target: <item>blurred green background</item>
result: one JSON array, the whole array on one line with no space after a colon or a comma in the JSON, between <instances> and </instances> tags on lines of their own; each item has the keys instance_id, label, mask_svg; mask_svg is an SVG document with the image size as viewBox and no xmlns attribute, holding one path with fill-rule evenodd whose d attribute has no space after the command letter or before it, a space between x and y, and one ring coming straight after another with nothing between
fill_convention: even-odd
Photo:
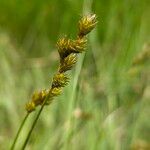
<instances>
[{"instance_id":1,"label":"blurred green background","mask_svg":"<svg viewBox=\"0 0 150 150\"><path fill-rule=\"evenodd\" d=\"M149 119L150 113L150 38L150 24L149 20L150 16L150 8L148 0L29 0L0 0L0 150L8 150L14 138L18 128L25 114L25 104L30 98L34 91L49 87L53 76L57 70L59 60L59 56L55 45L59 37L67 35L71 38L76 38L78 21L83 14L96 13L98 17L98 24L95 29L89 36L88 47L86 53L80 55L76 67L70 72L71 82L64 90L63 94L57 98L50 106L45 108L27 146L27 150L92 150L150 150L150 123ZM33 113L27 122L16 146L18 150L23 142L25 137L36 114L37 113Z\"/></svg>"}]
</instances>

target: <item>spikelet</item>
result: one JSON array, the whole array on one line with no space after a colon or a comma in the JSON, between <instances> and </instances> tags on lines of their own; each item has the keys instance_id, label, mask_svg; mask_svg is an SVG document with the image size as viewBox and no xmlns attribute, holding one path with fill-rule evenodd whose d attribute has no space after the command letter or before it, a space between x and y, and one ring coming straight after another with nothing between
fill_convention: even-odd
<instances>
[{"instance_id":1,"label":"spikelet","mask_svg":"<svg viewBox=\"0 0 150 150\"><path fill-rule=\"evenodd\" d=\"M77 61L77 55L73 53L72 53L69 55L65 58L64 57L64 61L63 59L60 65L59 71L60 73L65 72L72 69L72 68L75 64Z\"/></svg>"},{"instance_id":2,"label":"spikelet","mask_svg":"<svg viewBox=\"0 0 150 150\"><path fill-rule=\"evenodd\" d=\"M86 35L93 30L97 23L96 16L95 14L91 14L93 15L89 15L82 17L80 21L79 22L79 36L82 37Z\"/></svg>"},{"instance_id":3,"label":"spikelet","mask_svg":"<svg viewBox=\"0 0 150 150\"><path fill-rule=\"evenodd\" d=\"M55 87L51 89L50 92L51 93L49 93L51 98L59 95L62 93L62 88L60 87Z\"/></svg>"},{"instance_id":4,"label":"spikelet","mask_svg":"<svg viewBox=\"0 0 150 150\"><path fill-rule=\"evenodd\" d=\"M43 90L39 92L35 92L32 97L32 100L35 104L37 106L42 104L47 94L46 90Z\"/></svg>"},{"instance_id":5,"label":"spikelet","mask_svg":"<svg viewBox=\"0 0 150 150\"><path fill-rule=\"evenodd\" d=\"M35 110L35 106L36 107L34 103L35 102L30 101L32 102L28 102L25 107L26 111L29 113L30 113Z\"/></svg>"},{"instance_id":6,"label":"spikelet","mask_svg":"<svg viewBox=\"0 0 150 150\"><path fill-rule=\"evenodd\" d=\"M68 56L69 54L74 53L80 53L84 51L87 41L85 38L74 40L68 39L65 37L60 39L59 39L57 43L58 51L61 58L62 59Z\"/></svg>"},{"instance_id":7,"label":"spikelet","mask_svg":"<svg viewBox=\"0 0 150 150\"><path fill-rule=\"evenodd\" d=\"M69 80L69 79L66 74L62 73L60 73L56 74L53 78L52 87L64 87L68 84Z\"/></svg>"},{"instance_id":8,"label":"spikelet","mask_svg":"<svg viewBox=\"0 0 150 150\"><path fill-rule=\"evenodd\" d=\"M40 90L42 91L37 92L39 91L34 92L32 96L31 101L29 101L26 105L26 109L28 113L29 111L29 113L35 110L35 109L38 105L42 105L44 101L44 100L48 94L48 91L46 90Z\"/></svg>"}]
</instances>

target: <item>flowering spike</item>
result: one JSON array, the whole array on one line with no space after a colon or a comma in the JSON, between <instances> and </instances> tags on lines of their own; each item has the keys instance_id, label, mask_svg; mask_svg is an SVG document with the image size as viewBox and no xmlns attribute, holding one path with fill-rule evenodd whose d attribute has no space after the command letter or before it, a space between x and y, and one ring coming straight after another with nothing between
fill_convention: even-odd
<instances>
[{"instance_id":1,"label":"flowering spike","mask_svg":"<svg viewBox=\"0 0 150 150\"><path fill-rule=\"evenodd\" d=\"M55 87L51 89L49 93L51 98L59 95L63 92L62 91L61 87Z\"/></svg>"},{"instance_id":2,"label":"flowering spike","mask_svg":"<svg viewBox=\"0 0 150 150\"><path fill-rule=\"evenodd\" d=\"M34 102L30 101L32 102L28 102L25 107L27 112L30 113L35 110L35 106Z\"/></svg>"},{"instance_id":3,"label":"flowering spike","mask_svg":"<svg viewBox=\"0 0 150 150\"><path fill-rule=\"evenodd\" d=\"M60 73L56 74L53 78L52 87L62 87L66 86L69 81L69 79L66 74L62 73Z\"/></svg>"},{"instance_id":4,"label":"flowering spike","mask_svg":"<svg viewBox=\"0 0 150 150\"><path fill-rule=\"evenodd\" d=\"M64 57L64 61L63 59L60 65L59 71L60 73L65 72L69 70L71 70L71 69L77 61L77 57L76 54L72 53L69 55L65 58Z\"/></svg>"},{"instance_id":5,"label":"flowering spike","mask_svg":"<svg viewBox=\"0 0 150 150\"><path fill-rule=\"evenodd\" d=\"M93 30L93 29L96 25L97 24L96 15L94 14L90 15L89 15L82 17L80 21L79 22L79 37L82 37L86 35Z\"/></svg>"},{"instance_id":6,"label":"flowering spike","mask_svg":"<svg viewBox=\"0 0 150 150\"><path fill-rule=\"evenodd\" d=\"M60 39L59 39L57 43L58 51L60 55L60 56L62 59L69 55L69 54L74 53L82 53L80 52L84 51L87 40L85 38L74 40L68 39L65 37Z\"/></svg>"},{"instance_id":7,"label":"flowering spike","mask_svg":"<svg viewBox=\"0 0 150 150\"><path fill-rule=\"evenodd\" d=\"M35 92L32 97L32 101L34 102L35 106L41 105L43 102L48 93L46 90L43 90L39 92Z\"/></svg>"},{"instance_id":8,"label":"flowering spike","mask_svg":"<svg viewBox=\"0 0 150 150\"><path fill-rule=\"evenodd\" d=\"M87 41L86 36L89 32L91 32L97 23L95 14L91 15L90 15L82 17L80 21L79 22L79 32L76 39L75 40L69 39L66 37L59 39L57 43L58 50L60 57L60 63L59 67L58 72L53 78L52 84L50 88L47 90L43 90L39 92L35 92L32 97L31 101L26 104L26 109L28 113L29 113L35 110L36 107L40 105L44 106L45 105L49 105L52 101L54 97L60 95L62 92L62 87L66 86L69 81L69 79L65 73L66 71L71 70L77 61L77 55L78 53L82 53L85 49Z\"/></svg>"}]
</instances>

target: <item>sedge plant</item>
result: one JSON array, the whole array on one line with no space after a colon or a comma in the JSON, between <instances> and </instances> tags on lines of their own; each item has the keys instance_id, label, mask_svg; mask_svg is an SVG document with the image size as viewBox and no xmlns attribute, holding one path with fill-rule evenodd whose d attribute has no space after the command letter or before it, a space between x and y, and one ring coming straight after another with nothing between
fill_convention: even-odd
<instances>
[{"instance_id":1,"label":"sedge plant","mask_svg":"<svg viewBox=\"0 0 150 150\"><path fill-rule=\"evenodd\" d=\"M60 62L57 73L53 77L51 85L49 89L45 89L37 92L34 92L30 101L28 101L25 107L27 112L22 122L11 147L11 150L14 150L16 142L17 142L20 133L27 119L30 115L31 113L35 111L38 106L40 107L39 111L33 122L21 149L24 150L30 138L32 132L44 107L51 104L54 98L58 96L62 93L62 89L68 84L69 80L69 78L66 72L72 69L75 64L76 64L77 60L77 55L80 53L84 52L86 47L87 41L87 37L86 37L95 27L97 23L96 15L94 14L90 14L92 15L87 15L82 17L79 21L78 29L78 33L76 39L70 39L66 36L58 40L57 45L60 61Z\"/></svg>"}]
</instances>

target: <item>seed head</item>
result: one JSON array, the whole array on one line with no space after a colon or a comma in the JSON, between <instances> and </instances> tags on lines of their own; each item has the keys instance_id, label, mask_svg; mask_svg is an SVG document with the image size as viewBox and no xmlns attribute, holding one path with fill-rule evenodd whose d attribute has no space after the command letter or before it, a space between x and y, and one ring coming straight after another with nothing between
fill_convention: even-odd
<instances>
[{"instance_id":1,"label":"seed head","mask_svg":"<svg viewBox=\"0 0 150 150\"><path fill-rule=\"evenodd\" d=\"M48 93L46 90L43 90L39 92L34 92L33 97L32 95L32 100L30 101L34 102L35 106L41 105L43 102Z\"/></svg>"},{"instance_id":2,"label":"seed head","mask_svg":"<svg viewBox=\"0 0 150 150\"><path fill-rule=\"evenodd\" d=\"M35 106L36 107L34 103L35 102L30 101L32 102L28 102L25 107L27 112L30 113L35 110Z\"/></svg>"},{"instance_id":3,"label":"seed head","mask_svg":"<svg viewBox=\"0 0 150 150\"><path fill-rule=\"evenodd\" d=\"M91 15L90 15L82 17L80 21L79 22L79 32L76 39L75 40L69 39L66 37L59 39L57 43L58 50L60 57L60 63L59 67L58 72L53 78L52 84L50 88L47 90L43 90L39 92L35 92L32 97L30 101L26 105L26 109L28 113L34 111L37 106L42 105L42 106L50 104L54 98L56 96L60 95L62 92L62 88L66 86L69 81L69 79L65 73L66 71L71 70L77 61L77 55L78 53L82 53L85 49L86 44L87 42L86 35L93 30L93 29L97 23L95 14Z\"/></svg>"},{"instance_id":4,"label":"seed head","mask_svg":"<svg viewBox=\"0 0 150 150\"><path fill-rule=\"evenodd\" d=\"M66 86L69 81L69 79L66 74L62 73L60 73L56 74L53 78L52 87L62 87Z\"/></svg>"},{"instance_id":5,"label":"seed head","mask_svg":"<svg viewBox=\"0 0 150 150\"><path fill-rule=\"evenodd\" d=\"M67 71L71 69L77 61L77 57L76 54L73 53L69 54L65 59L64 57L64 61L63 59L60 65L59 72L62 73Z\"/></svg>"},{"instance_id":6,"label":"seed head","mask_svg":"<svg viewBox=\"0 0 150 150\"><path fill-rule=\"evenodd\" d=\"M65 37L60 39L59 39L57 43L58 50L59 54L62 59L69 55L69 54L74 53L82 53L80 52L84 51L87 40L85 38L74 40L68 39Z\"/></svg>"},{"instance_id":7,"label":"seed head","mask_svg":"<svg viewBox=\"0 0 150 150\"><path fill-rule=\"evenodd\" d=\"M50 94L51 99L52 98L61 94L62 93L62 89L59 87L55 87L51 89L49 94Z\"/></svg>"},{"instance_id":8,"label":"seed head","mask_svg":"<svg viewBox=\"0 0 150 150\"><path fill-rule=\"evenodd\" d=\"M84 36L86 35L93 30L93 29L96 25L97 24L96 15L94 14L90 15L89 15L82 17L80 21L79 22L79 36L83 37Z\"/></svg>"}]
</instances>

